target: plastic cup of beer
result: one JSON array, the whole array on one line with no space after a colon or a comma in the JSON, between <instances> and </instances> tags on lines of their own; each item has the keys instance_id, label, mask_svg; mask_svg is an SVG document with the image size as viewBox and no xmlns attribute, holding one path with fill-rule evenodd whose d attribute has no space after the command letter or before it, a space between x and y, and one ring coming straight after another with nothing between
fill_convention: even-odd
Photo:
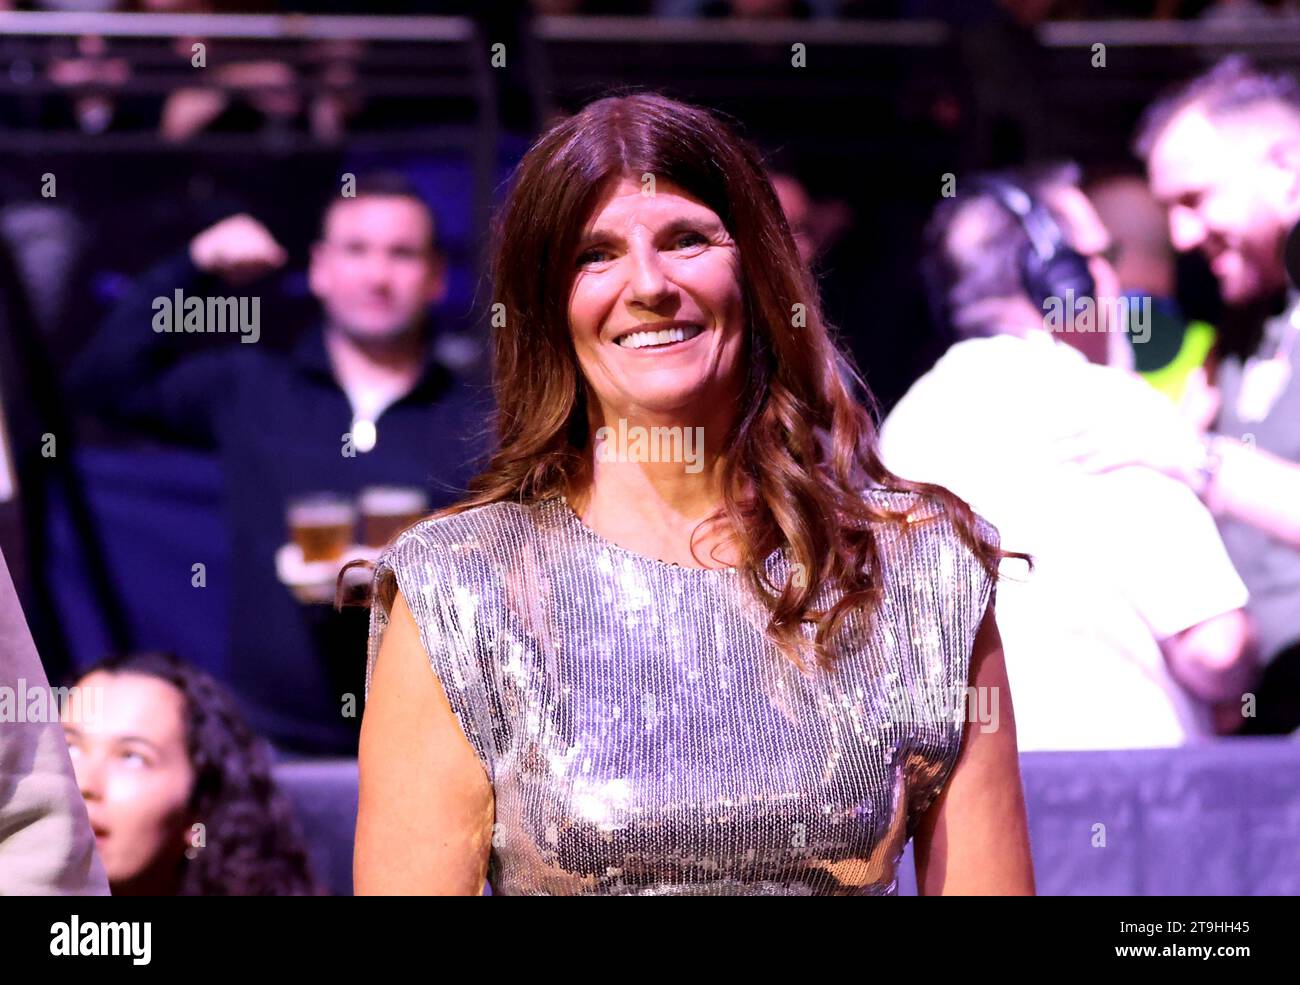
<instances>
[{"instance_id":1,"label":"plastic cup of beer","mask_svg":"<svg viewBox=\"0 0 1300 985\"><path fill-rule=\"evenodd\" d=\"M429 512L428 498L424 490L414 487L384 486L372 486L361 490L359 501L362 524L362 540L365 545L374 548L383 548L402 530L418 521Z\"/></svg>"},{"instance_id":2,"label":"plastic cup of beer","mask_svg":"<svg viewBox=\"0 0 1300 985\"><path fill-rule=\"evenodd\" d=\"M290 501L287 518L292 540L300 548L305 563L341 560L349 545L353 543L357 512L352 499L334 494L320 493L299 497Z\"/></svg>"}]
</instances>

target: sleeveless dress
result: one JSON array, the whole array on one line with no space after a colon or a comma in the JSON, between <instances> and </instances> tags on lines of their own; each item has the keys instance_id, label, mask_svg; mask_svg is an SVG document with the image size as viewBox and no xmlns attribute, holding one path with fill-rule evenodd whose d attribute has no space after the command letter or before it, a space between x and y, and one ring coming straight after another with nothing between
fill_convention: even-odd
<instances>
[{"instance_id":1,"label":"sleeveless dress","mask_svg":"<svg viewBox=\"0 0 1300 985\"><path fill-rule=\"evenodd\" d=\"M585 525L561 496L530 504L496 503L420 523L403 532L381 555L374 582L391 572L413 615L431 665L495 792L495 821L487 876L494 894L624 894L897 895L896 865L922 814L945 784L960 752L972 644L993 595L992 581L935 501L912 494L873 489L863 493L885 507L909 510L910 523L877 530L884 598L869 626L855 614L847 620L857 635L834 669L801 671L764 636L765 613L735 570L681 567L620 548ZM366 690L389 617L378 597L371 611ZM775 584L784 584L789 563L778 549L764 563ZM979 519L981 537L996 544L997 531ZM818 606L836 597L827 588Z\"/></svg>"}]
</instances>

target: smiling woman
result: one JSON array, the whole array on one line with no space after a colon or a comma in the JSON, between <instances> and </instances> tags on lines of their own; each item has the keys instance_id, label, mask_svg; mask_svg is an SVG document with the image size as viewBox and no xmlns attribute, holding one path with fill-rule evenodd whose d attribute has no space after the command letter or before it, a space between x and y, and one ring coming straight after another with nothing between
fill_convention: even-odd
<instances>
[{"instance_id":1,"label":"smiling woman","mask_svg":"<svg viewBox=\"0 0 1300 985\"><path fill-rule=\"evenodd\" d=\"M358 892L479 892L486 876L496 894L893 894L904 844L915 834L923 892L1032 892L1013 720L991 602L1000 558L996 532L945 489L903 481L880 465L865 386L832 340L815 289L756 150L713 113L650 93L599 100L546 132L524 158L495 231L493 367L499 449L466 500L406 530L380 558L372 618L355 866ZM703 465L600 453L600 436L637 429L700 429ZM1000 702L997 729L970 729L958 697L968 685ZM898 691L950 697L900 703Z\"/></svg>"}]
</instances>

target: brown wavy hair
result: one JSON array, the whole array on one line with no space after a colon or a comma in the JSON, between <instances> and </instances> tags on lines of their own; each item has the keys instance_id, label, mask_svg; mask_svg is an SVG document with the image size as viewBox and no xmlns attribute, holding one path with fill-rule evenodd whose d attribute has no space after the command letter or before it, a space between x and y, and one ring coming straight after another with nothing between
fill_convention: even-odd
<instances>
[{"instance_id":1,"label":"brown wavy hair","mask_svg":"<svg viewBox=\"0 0 1300 985\"><path fill-rule=\"evenodd\" d=\"M215 679L168 652L152 651L111 656L77 674L76 683L98 671L154 677L175 687L183 697L186 751L195 778L187 805L194 818L204 824L208 838L204 848L177 860L176 895L186 896L246 896L325 895L325 887L316 880L303 833L291 802L275 781L270 745L247 724L233 695Z\"/></svg>"},{"instance_id":2,"label":"brown wavy hair","mask_svg":"<svg viewBox=\"0 0 1300 985\"><path fill-rule=\"evenodd\" d=\"M834 641L845 618L856 609L869 617L880 600L876 532L882 524L907 524L908 512L883 509L863 497L868 485L933 497L992 578L1005 552L980 538L971 508L945 488L901 479L887 470L876 453L875 402L823 317L814 275L802 260L758 151L729 123L710 111L653 93L636 92L601 99L551 126L525 154L494 228L492 364L497 450L464 499L433 516L444 516L500 501L534 502L583 488L591 469L586 387L573 346L567 310L580 236L609 180L650 174L695 196L718 215L737 244L747 332L747 374L736 419L719 464L723 503L704 524L723 522L738 544L744 581L769 607L768 635L802 669L808 650L821 667L834 663ZM780 585L769 582L762 561L783 544L795 576ZM827 612L813 608L822 587L837 584L844 593ZM804 622L816 622L812 641L800 629Z\"/></svg>"}]
</instances>

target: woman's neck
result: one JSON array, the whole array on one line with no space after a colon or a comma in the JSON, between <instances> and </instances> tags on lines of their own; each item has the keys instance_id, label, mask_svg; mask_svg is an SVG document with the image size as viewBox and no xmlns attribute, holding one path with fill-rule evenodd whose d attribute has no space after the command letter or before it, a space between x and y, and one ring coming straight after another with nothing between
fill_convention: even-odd
<instances>
[{"instance_id":1,"label":"woman's neck","mask_svg":"<svg viewBox=\"0 0 1300 985\"><path fill-rule=\"evenodd\" d=\"M694 427L633 422L626 418L616 418L614 423L593 428L590 446L592 456L587 479L569 490L567 499L584 522L602 536L632 551L684 566L723 567L739 564L739 553L724 532L727 523L709 523L699 529L692 554L692 536L701 523L719 511L724 501L721 479L723 457L717 443L706 440L710 431L719 436L724 432L705 426Z\"/></svg>"}]
</instances>

